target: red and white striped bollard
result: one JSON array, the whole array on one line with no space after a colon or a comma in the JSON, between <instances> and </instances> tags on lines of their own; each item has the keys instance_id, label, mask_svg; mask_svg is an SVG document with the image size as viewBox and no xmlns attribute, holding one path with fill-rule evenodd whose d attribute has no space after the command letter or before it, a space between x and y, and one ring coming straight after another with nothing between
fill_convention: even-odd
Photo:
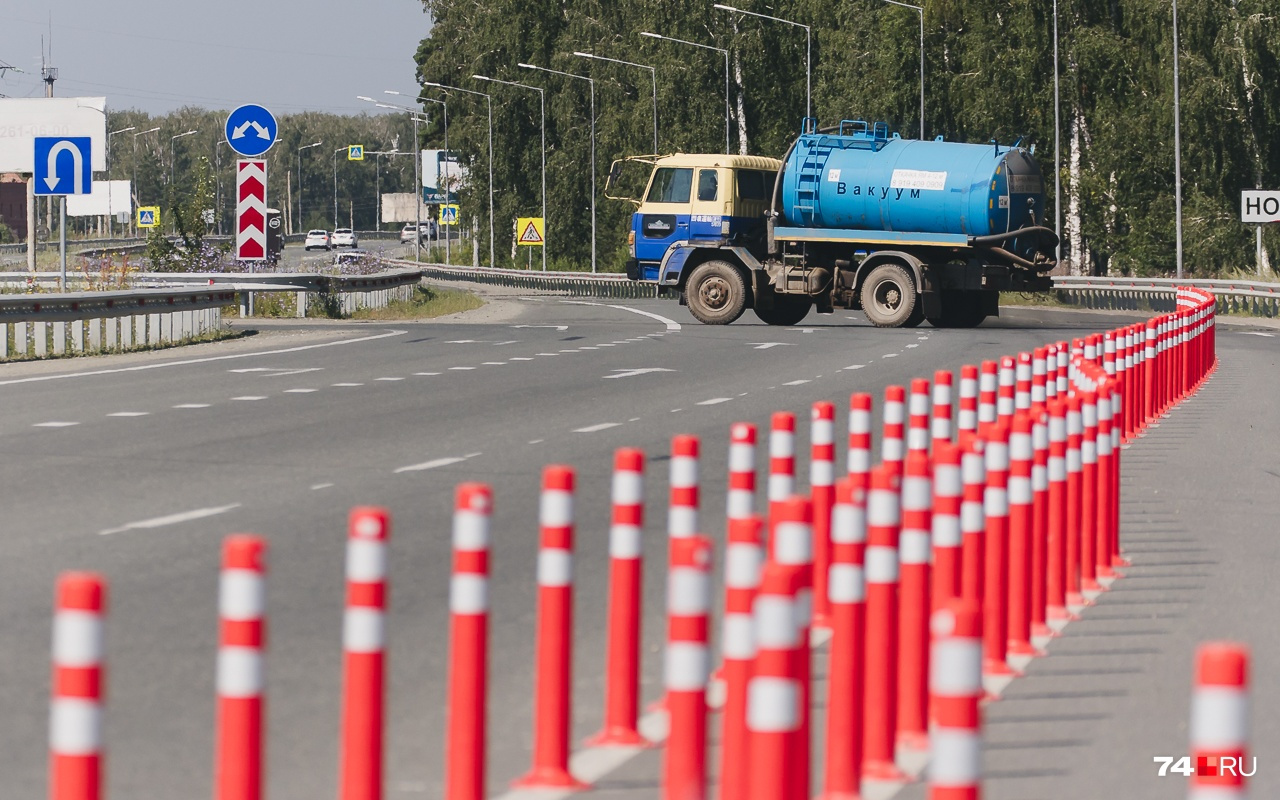
<instances>
[{"instance_id":1,"label":"red and white striped bollard","mask_svg":"<svg viewBox=\"0 0 1280 800\"><path fill-rule=\"evenodd\" d=\"M865 606L866 594L864 568L866 537L866 489L855 485L851 478L837 483L832 526L833 553L828 586L831 606L832 636L829 645L828 695L825 771L822 800L852 800L859 795L861 778L865 635Z\"/></svg>"},{"instance_id":2,"label":"red and white striped bollard","mask_svg":"<svg viewBox=\"0 0 1280 800\"><path fill-rule=\"evenodd\" d=\"M384 508L356 506L349 515L346 561L347 598L343 624L344 668L340 772L340 800L380 800L383 794L383 736L385 701L385 612L387 600L386 547L390 531L390 515Z\"/></svg>"},{"instance_id":3,"label":"red and white striped bollard","mask_svg":"<svg viewBox=\"0 0 1280 800\"><path fill-rule=\"evenodd\" d=\"M750 795L749 770L744 768L750 757L750 740L747 728L748 687L757 653L754 630L753 605L759 588L763 559L762 539L763 523L758 515L745 518L730 518L724 564L725 604L721 637L725 698L722 714L720 793L721 800L746 800Z\"/></svg>"},{"instance_id":4,"label":"red and white striped bollard","mask_svg":"<svg viewBox=\"0 0 1280 800\"><path fill-rule=\"evenodd\" d=\"M810 489L813 514L813 627L828 628L829 606L827 584L831 545L830 537L831 513L834 501L835 459L835 405L826 401L820 401L813 404L811 411L811 432Z\"/></svg>"},{"instance_id":5,"label":"red and white striped bollard","mask_svg":"<svg viewBox=\"0 0 1280 800\"><path fill-rule=\"evenodd\" d=\"M220 631L217 670L217 718L215 772L215 800L258 800L262 797L263 757L265 614L265 594L266 544L260 537L241 534L227 537L224 541L219 595Z\"/></svg>"},{"instance_id":6,"label":"red and white striped bollard","mask_svg":"<svg viewBox=\"0 0 1280 800\"><path fill-rule=\"evenodd\" d=\"M1231 642L1212 642L1200 646L1197 653L1190 721L1190 753L1194 774L1190 775L1188 800L1243 800L1247 795L1246 778L1256 773L1256 756L1246 767L1249 733L1249 651L1245 645Z\"/></svg>"},{"instance_id":7,"label":"red and white striped bollard","mask_svg":"<svg viewBox=\"0 0 1280 800\"><path fill-rule=\"evenodd\" d=\"M52 690L49 730L50 766L49 800L97 800L104 796L103 778L102 725L104 697L104 620L106 609L106 583L100 575L84 572L63 572L56 584L52 652Z\"/></svg>"},{"instance_id":8,"label":"red and white striped bollard","mask_svg":"<svg viewBox=\"0 0 1280 800\"><path fill-rule=\"evenodd\" d=\"M981 789L981 717L980 702L983 697L981 619L978 607L970 601L952 599L934 614L931 623L933 638L931 677L932 724L930 733L929 800L979 800Z\"/></svg>"},{"instance_id":9,"label":"red and white striped bollard","mask_svg":"<svg viewBox=\"0 0 1280 800\"><path fill-rule=\"evenodd\" d=\"M450 644L448 734L445 767L446 800L482 800L486 796L487 708L490 519L492 512L492 489L484 483L463 483L456 487L452 533L453 563L450 590Z\"/></svg>"},{"instance_id":10,"label":"red and white striped bollard","mask_svg":"<svg viewBox=\"0 0 1280 800\"><path fill-rule=\"evenodd\" d=\"M711 540L704 536L692 536L672 541L667 599L668 633L664 674L670 731L663 759L663 799L668 800L703 800L706 795L706 693L710 670L708 643L709 636Z\"/></svg>"},{"instance_id":11,"label":"red and white striped bollard","mask_svg":"<svg viewBox=\"0 0 1280 800\"><path fill-rule=\"evenodd\" d=\"M902 486L900 545L900 612L897 741L899 745L919 749L927 748L928 732L928 678L929 618L931 611L930 575L933 495L931 483L931 465L926 453L916 450L908 454Z\"/></svg>"}]
</instances>

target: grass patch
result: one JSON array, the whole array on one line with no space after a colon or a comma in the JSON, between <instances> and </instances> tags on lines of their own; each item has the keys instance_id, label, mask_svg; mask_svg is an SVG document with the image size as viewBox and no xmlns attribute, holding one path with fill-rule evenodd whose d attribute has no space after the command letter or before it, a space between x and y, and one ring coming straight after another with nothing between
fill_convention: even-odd
<instances>
[{"instance_id":1,"label":"grass patch","mask_svg":"<svg viewBox=\"0 0 1280 800\"><path fill-rule=\"evenodd\" d=\"M407 301L392 301L387 307L379 309L360 309L351 315L351 319L372 320L402 320L432 318L479 308L484 305L484 301L474 293L466 291L419 285L414 287L412 298Z\"/></svg>"}]
</instances>

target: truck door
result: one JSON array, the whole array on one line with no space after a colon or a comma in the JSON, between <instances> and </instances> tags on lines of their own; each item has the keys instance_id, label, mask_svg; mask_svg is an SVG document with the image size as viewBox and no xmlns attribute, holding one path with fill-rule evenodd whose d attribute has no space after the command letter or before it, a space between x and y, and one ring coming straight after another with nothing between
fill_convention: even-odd
<instances>
[{"instance_id":1,"label":"truck door","mask_svg":"<svg viewBox=\"0 0 1280 800\"><path fill-rule=\"evenodd\" d=\"M696 184L690 222L690 239L719 239L722 235L722 222L725 218L725 200L732 188L728 180L728 171L711 167L697 169Z\"/></svg>"},{"instance_id":2,"label":"truck door","mask_svg":"<svg viewBox=\"0 0 1280 800\"><path fill-rule=\"evenodd\" d=\"M660 262L672 243L690 238L691 195L694 169L681 167L661 167L655 170L644 202L636 213L638 223L636 233L636 258L642 262Z\"/></svg>"}]
</instances>

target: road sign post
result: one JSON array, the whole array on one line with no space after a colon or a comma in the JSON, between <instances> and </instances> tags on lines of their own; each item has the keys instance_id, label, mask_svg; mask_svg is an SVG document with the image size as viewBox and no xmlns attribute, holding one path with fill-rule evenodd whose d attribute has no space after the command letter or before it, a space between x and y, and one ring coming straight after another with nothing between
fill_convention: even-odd
<instances>
[{"instance_id":1,"label":"road sign post","mask_svg":"<svg viewBox=\"0 0 1280 800\"><path fill-rule=\"evenodd\" d=\"M265 154L274 144L279 129L272 113L260 105L247 104L238 107L229 114L224 126L224 133L229 146L240 155L252 158Z\"/></svg>"},{"instance_id":2,"label":"road sign post","mask_svg":"<svg viewBox=\"0 0 1280 800\"><path fill-rule=\"evenodd\" d=\"M137 228L154 228L160 226L160 207L139 207L137 211Z\"/></svg>"},{"instance_id":3,"label":"road sign post","mask_svg":"<svg viewBox=\"0 0 1280 800\"><path fill-rule=\"evenodd\" d=\"M1263 247L1262 232L1264 224L1280 222L1280 191L1256 190L1243 190L1242 195L1241 218L1243 223L1256 224L1256 244L1257 272L1262 277L1269 269L1265 251Z\"/></svg>"},{"instance_id":4,"label":"road sign post","mask_svg":"<svg viewBox=\"0 0 1280 800\"><path fill-rule=\"evenodd\" d=\"M92 192L92 154L91 137L35 137L33 162L35 195L59 196L60 244L60 291L67 291L66 258L66 194L88 194Z\"/></svg>"}]
</instances>

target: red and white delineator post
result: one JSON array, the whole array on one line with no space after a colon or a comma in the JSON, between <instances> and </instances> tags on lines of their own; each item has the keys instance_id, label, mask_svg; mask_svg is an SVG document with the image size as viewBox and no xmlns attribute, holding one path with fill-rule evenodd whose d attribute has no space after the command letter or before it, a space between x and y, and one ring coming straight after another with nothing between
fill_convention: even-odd
<instances>
[{"instance_id":1,"label":"red and white delineator post","mask_svg":"<svg viewBox=\"0 0 1280 800\"><path fill-rule=\"evenodd\" d=\"M749 800L792 800L794 787L794 773L801 768L795 752L797 733L800 729L802 692L797 672L800 647L800 618L796 606L796 593L799 587L799 569L770 562L764 566L760 589L754 604L754 619L757 654L748 689L747 725L750 739L750 760L739 767L750 775Z\"/></svg>"},{"instance_id":2,"label":"red and white delineator post","mask_svg":"<svg viewBox=\"0 0 1280 800\"><path fill-rule=\"evenodd\" d=\"M447 738L445 768L446 800L483 800L486 796L487 711L490 548L490 520L492 512L492 489L484 483L463 483L456 487L452 532L453 562L450 590L450 630Z\"/></svg>"},{"instance_id":3,"label":"red and white delineator post","mask_svg":"<svg viewBox=\"0 0 1280 800\"><path fill-rule=\"evenodd\" d=\"M224 542L219 594L220 632L217 669L217 718L215 738L214 800L259 800L263 795L263 730L264 710L265 590L266 546L262 538L241 534L228 537Z\"/></svg>"},{"instance_id":4,"label":"red and white delineator post","mask_svg":"<svg viewBox=\"0 0 1280 800\"><path fill-rule=\"evenodd\" d=\"M1196 654L1195 676L1190 717L1190 766L1196 771L1189 778L1188 800L1243 800L1247 795L1246 778L1256 773L1256 758L1248 758L1249 720L1249 651L1244 645L1231 642L1215 642L1201 645Z\"/></svg>"},{"instance_id":5,"label":"red and white delineator post","mask_svg":"<svg viewBox=\"0 0 1280 800\"><path fill-rule=\"evenodd\" d=\"M979 800L981 788L981 718L980 701L983 697L981 623L978 607L970 601L951 599L933 614L931 625L933 635L930 678L932 721L930 733L929 800Z\"/></svg>"},{"instance_id":6,"label":"red and white delineator post","mask_svg":"<svg viewBox=\"0 0 1280 800\"><path fill-rule=\"evenodd\" d=\"M929 451L931 422L930 421L930 383L924 379L912 379L910 386L908 429L907 436L907 453L918 452L927 455Z\"/></svg>"},{"instance_id":7,"label":"red and white delineator post","mask_svg":"<svg viewBox=\"0 0 1280 800\"><path fill-rule=\"evenodd\" d=\"M962 558L960 596L972 602L980 608L984 598L985 554L985 534L986 524L984 507L986 486L985 441L977 436L967 435L961 438L961 468L963 484L963 499L961 505Z\"/></svg>"},{"instance_id":8,"label":"red and white delineator post","mask_svg":"<svg viewBox=\"0 0 1280 800\"><path fill-rule=\"evenodd\" d=\"M882 425L881 461L896 477L901 478L905 453L905 436L906 394L903 387L895 385L886 386Z\"/></svg>"},{"instance_id":9,"label":"red and white delineator post","mask_svg":"<svg viewBox=\"0 0 1280 800\"><path fill-rule=\"evenodd\" d=\"M999 379L996 411L998 420L1011 421L1012 416L1016 409L1016 360L1010 356L1002 356L999 362Z\"/></svg>"},{"instance_id":10,"label":"red and white delineator post","mask_svg":"<svg viewBox=\"0 0 1280 800\"><path fill-rule=\"evenodd\" d=\"M865 490L869 483L871 463L872 396L867 393L853 393L850 398L848 426L847 473L853 482Z\"/></svg>"},{"instance_id":11,"label":"red and white delineator post","mask_svg":"<svg viewBox=\"0 0 1280 800\"><path fill-rule=\"evenodd\" d=\"M755 512L756 477L755 454L757 439L757 427L749 423L740 422L731 425L730 432L728 488L726 504L728 520L741 520L750 518Z\"/></svg>"},{"instance_id":12,"label":"red and white delineator post","mask_svg":"<svg viewBox=\"0 0 1280 800\"><path fill-rule=\"evenodd\" d=\"M385 697L385 614L387 599L387 542L391 526L389 512L382 507L355 507L349 515L346 567L347 594L343 625L344 669L339 778L341 800L380 800L383 794L383 744Z\"/></svg>"},{"instance_id":13,"label":"red and white delineator post","mask_svg":"<svg viewBox=\"0 0 1280 800\"><path fill-rule=\"evenodd\" d=\"M1009 594L1009 512L1010 428L1001 423L988 426L984 446L986 477L987 482L984 497L985 530L984 534L985 554L983 594L984 673L991 675L1010 675L1016 672L1007 664Z\"/></svg>"},{"instance_id":14,"label":"red and white delineator post","mask_svg":"<svg viewBox=\"0 0 1280 800\"><path fill-rule=\"evenodd\" d=\"M698 535L698 514L700 502L699 472L700 440L693 435L678 435L673 438L669 474L668 535L670 539Z\"/></svg>"},{"instance_id":15,"label":"red and white delineator post","mask_svg":"<svg viewBox=\"0 0 1280 800\"><path fill-rule=\"evenodd\" d=\"M65 572L59 576L56 587L52 655L52 693L50 711L49 743L50 753L49 800L98 800L104 796L102 729L104 694L104 619L106 608L106 583L100 575L84 572Z\"/></svg>"},{"instance_id":16,"label":"red and white delineator post","mask_svg":"<svg viewBox=\"0 0 1280 800\"><path fill-rule=\"evenodd\" d=\"M908 453L901 493L900 567L899 658L897 745L916 749L925 749L928 743L928 676L929 616L931 612L932 511L933 501L930 460L924 452L914 450Z\"/></svg>"},{"instance_id":17,"label":"red and white delineator post","mask_svg":"<svg viewBox=\"0 0 1280 800\"><path fill-rule=\"evenodd\" d=\"M837 483L831 533L833 547L828 588L830 599L832 637L829 644L829 657L825 773L821 800L853 800L859 796L861 775L865 640L865 609L866 591L864 569L866 538L866 489L847 478Z\"/></svg>"},{"instance_id":18,"label":"red and white delineator post","mask_svg":"<svg viewBox=\"0 0 1280 800\"><path fill-rule=\"evenodd\" d=\"M774 515L777 504L792 496L795 491L795 438L796 422L794 414L784 411L777 411L772 415L769 442L769 471L767 489L768 508L770 517Z\"/></svg>"},{"instance_id":19,"label":"red and white delineator post","mask_svg":"<svg viewBox=\"0 0 1280 800\"><path fill-rule=\"evenodd\" d=\"M932 418L930 436L933 443L952 441L952 399L953 377L949 370L937 370L934 375L932 409Z\"/></svg>"},{"instance_id":20,"label":"red and white delineator post","mask_svg":"<svg viewBox=\"0 0 1280 800\"><path fill-rule=\"evenodd\" d=\"M902 781L906 776L895 764L895 737L897 728L899 589L900 479L890 466L883 464L872 470L867 502L866 586L867 590L865 660L864 725L862 776L865 780Z\"/></svg>"},{"instance_id":21,"label":"red and white delineator post","mask_svg":"<svg viewBox=\"0 0 1280 800\"><path fill-rule=\"evenodd\" d=\"M810 640L813 600L812 506L807 497L793 496L777 503L769 521L769 561L793 568L797 571L796 600L796 612L799 616L797 663L794 674L799 683L801 696L799 729L795 733L796 741L791 753L799 766L793 774L793 791L796 797L808 797L810 782L809 766L811 753L811 661Z\"/></svg>"},{"instance_id":22,"label":"red and white delineator post","mask_svg":"<svg viewBox=\"0 0 1280 800\"><path fill-rule=\"evenodd\" d=\"M1024 410L1029 410L1032 400L1033 358L1032 353L1026 352L1020 352L1017 357L1015 371L1015 411Z\"/></svg>"},{"instance_id":23,"label":"red and white delineator post","mask_svg":"<svg viewBox=\"0 0 1280 800\"><path fill-rule=\"evenodd\" d=\"M681 537L671 543L667 599L668 626L664 670L664 681L670 731L663 758L662 797L666 800L703 800L706 796L706 691L710 674L709 637L711 542L706 536Z\"/></svg>"},{"instance_id":24,"label":"red and white delineator post","mask_svg":"<svg viewBox=\"0 0 1280 800\"><path fill-rule=\"evenodd\" d=\"M835 405L826 401L813 403L811 411L811 428L810 493L813 512L813 627L828 628L829 611L827 584L831 545L830 537L831 515L835 491Z\"/></svg>"},{"instance_id":25,"label":"red and white delineator post","mask_svg":"<svg viewBox=\"0 0 1280 800\"><path fill-rule=\"evenodd\" d=\"M994 361L982 361L979 379L978 412L978 427L974 430L979 430L982 425L995 422L997 418L998 384L999 365Z\"/></svg>"},{"instance_id":26,"label":"red and white delineator post","mask_svg":"<svg viewBox=\"0 0 1280 800\"><path fill-rule=\"evenodd\" d=\"M1020 410L1015 414L1009 442L1010 462L1008 485L1009 516L1008 539L1008 580L1009 584L1008 653L1018 655L1038 655L1031 642L1031 619L1032 547L1034 500L1032 481L1033 458L1032 423L1029 412Z\"/></svg>"},{"instance_id":27,"label":"red and white delineator post","mask_svg":"<svg viewBox=\"0 0 1280 800\"><path fill-rule=\"evenodd\" d=\"M935 611L947 600L961 596L963 533L961 518L964 493L962 475L962 447L944 440L934 443L932 526L932 606Z\"/></svg>"},{"instance_id":28,"label":"red and white delineator post","mask_svg":"<svg viewBox=\"0 0 1280 800\"><path fill-rule=\"evenodd\" d=\"M959 398L956 429L960 433L976 433L978 426L978 368L973 365L964 365L961 370L961 376L959 386Z\"/></svg>"},{"instance_id":29,"label":"red and white delineator post","mask_svg":"<svg viewBox=\"0 0 1280 800\"><path fill-rule=\"evenodd\" d=\"M754 628L753 607L760 584L763 562L763 522L757 514L744 519L730 518L724 564L725 604L721 634L722 662L721 676L724 685L725 699L721 715L722 731L721 742L720 797L724 800L746 800L750 795L750 771L744 767L750 759L750 739L747 725L748 687L757 653Z\"/></svg>"}]
</instances>

